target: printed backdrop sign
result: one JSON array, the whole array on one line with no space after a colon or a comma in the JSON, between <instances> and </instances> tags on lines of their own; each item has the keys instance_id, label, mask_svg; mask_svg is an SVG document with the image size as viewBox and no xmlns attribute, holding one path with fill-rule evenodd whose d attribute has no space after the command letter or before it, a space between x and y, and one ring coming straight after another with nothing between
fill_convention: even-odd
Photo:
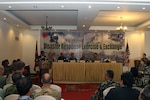
<instances>
[{"instance_id":1,"label":"printed backdrop sign","mask_svg":"<svg viewBox=\"0 0 150 100\"><path fill-rule=\"evenodd\" d=\"M67 31L65 32L41 32L41 50L45 51L47 56L51 49L52 50L54 51L57 57L59 56L60 52L63 52L65 56L69 58L70 57L70 53L72 52L74 53L76 58L79 59L80 59L81 55L84 53L88 59L91 59L93 54L94 53L98 53L101 60L108 58L114 61L121 62L123 62L124 58L125 45L124 42L124 33L112 32L71 32Z\"/></svg>"}]
</instances>

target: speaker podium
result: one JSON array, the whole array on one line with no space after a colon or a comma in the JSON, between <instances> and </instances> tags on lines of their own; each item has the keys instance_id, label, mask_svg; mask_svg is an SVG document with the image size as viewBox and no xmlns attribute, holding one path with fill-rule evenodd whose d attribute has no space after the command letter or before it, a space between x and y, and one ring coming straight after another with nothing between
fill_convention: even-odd
<instances>
[{"instance_id":1,"label":"speaker podium","mask_svg":"<svg viewBox=\"0 0 150 100\"><path fill-rule=\"evenodd\" d=\"M45 73L49 73L50 67L51 69L51 63L47 60L43 60L45 61L39 61L39 65L40 73L40 77Z\"/></svg>"}]
</instances>

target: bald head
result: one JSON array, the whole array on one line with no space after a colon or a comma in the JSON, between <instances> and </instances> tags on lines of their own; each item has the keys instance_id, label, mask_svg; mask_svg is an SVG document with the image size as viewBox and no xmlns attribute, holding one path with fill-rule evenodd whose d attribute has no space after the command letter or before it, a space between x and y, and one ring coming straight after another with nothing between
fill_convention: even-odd
<instances>
[{"instance_id":1,"label":"bald head","mask_svg":"<svg viewBox=\"0 0 150 100\"><path fill-rule=\"evenodd\" d=\"M50 84L52 79L49 73L45 73L44 75L43 73L42 79L42 83L45 84Z\"/></svg>"}]
</instances>

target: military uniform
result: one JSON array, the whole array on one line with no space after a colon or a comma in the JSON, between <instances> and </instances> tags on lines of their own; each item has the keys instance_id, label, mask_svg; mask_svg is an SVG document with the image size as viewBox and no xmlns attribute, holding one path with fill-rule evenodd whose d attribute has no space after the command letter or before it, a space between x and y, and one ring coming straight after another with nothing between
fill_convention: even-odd
<instances>
[{"instance_id":1,"label":"military uniform","mask_svg":"<svg viewBox=\"0 0 150 100\"><path fill-rule=\"evenodd\" d=\"M34 98L38 96L45 95L49 95L53 97L57 100L60 100L62 98L60 97L59 96L58 90L57 92L55 89L50 88L50 86L43 86L42 89L37 89L34 94Z\"/></svg>"},{"instance_id":2,"label":"military uniform","mask_svg":"<svg viewBox=\"0 0 150 100\"><path fill-rule=\"evenodd\" d=\"M138 76L140 76L137 80L136 78L135 84L138 86L143 88L148 82L150 77L150 66L141 67L144 69L138 71L143 72L138 74L141 74Z\"/></svg>"},{"instance_id":3,"label":"military uniform","mask_svg":"<svg viewBox=\"0 0 150 100\"><path fill-rule=\"evenodd\" d=\"M16 86L17 85L13 85L9 87L5 90L5 97L11 94L18 94L18 92Z\"/></svg>"},{"instance_id":4,"label":"military uniform","mask_svg":"<svg viewBox=\"0 0 150 100\"><path fill-rule=\"evenodd\" d=\"M106 88L114 86L117 87L115 86L119 86L119 84L111 80L107 80L107 81L102 82L99 87L96 91L94 95L93 96L92 98L91 96L91 100L102 100L103 98L103 92Z\"/></svg>"},{"instance_id":5,"label":"military uniform","mask_svg":"<svg viewBox=\"0 0 150 100\"><path fill-rule=\"evenodd\" d=\"M6 85L6 78L4 76L0 75L0 88L3 88L4 85Z\"/></svg>"}]
</instances>

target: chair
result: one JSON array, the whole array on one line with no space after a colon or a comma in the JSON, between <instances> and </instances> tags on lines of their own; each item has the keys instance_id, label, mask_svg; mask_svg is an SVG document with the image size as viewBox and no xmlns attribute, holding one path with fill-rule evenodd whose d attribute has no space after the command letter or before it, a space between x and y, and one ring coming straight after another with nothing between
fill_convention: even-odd
<instances>
[{"instance_id":1,"label":"chair","mask_svg":"<svg viewBox=\"0 0 150 100\"><path fill-rule=\"evenodd\" d=\"M9 87L13 85L14 84L7 84L5 85L4 85L3 89L4 91Z\"/></svg>"},{"instance_id":2,"label":"chair","mask_svg":"<svg viewBox=\"0 0 150 100\"><path fill-rule=\"evenodd\" d=\"M32 90L35 91L36 89L40 89L42 88L38 85L33 84L32 86Z\"/></svg>"},{"instance_id":3,"label":"chair","mask_svg":"<svg viewBox=\"0 0 150 100\"><path fill-rule=\"evenodd\" d=\"M35 100L56 100L54 97L46 95L41 95L43 96L39 96L34 99Z\"/></svg>"},{"instance_id":4,"label":"chair","mask_svg":"<svg viewBox=\"0 0 150 100\"><path fill-rule=\"evenodd\" d=\"M60 98L61 96L61 94L62 90L60 86L53 84L52 85L51 83L50 88L57 90L59 93Z\"/></svg>"},{"instance_id":5,"label":"chair","mask_svg":"<svg viewBox=\"0 0 150 100\"><path fill-rule=\"evenodd\" d=\"M4 92L2 88L0 88L0 97L1 99L0 100L3 100L4 96Z\"/></svg>"},{"instance_id":6,"label":"chair","mask_svg":"<svg viewBox=\"0 0 150 100\"><path fill-rule=\"evenodd\" d=\"M103 98L106 98L105 97L112 88L116 88L113 86L111 87L106 88L103 92ZM105 100L106 99L104 99L104 100Z\"/></svg>"},{"instance_id":7,"label":"chair","mask_svg":"<svg viewBox=\"0 0 150 100\"><path fill-rule=\"evenodd\" d=\"M33 84L32 87L32 92L31 96L35 97L35 93L39 92L40 90L41 92L41 87L37 85Z\"/></svg>"},{"instance_id":8,"label":"chair","mask_svg":"<svg viewBox=\"0 0 150 100\"><path fill-rule=\"evenodd\" d=\"M137 89L135 90L141 91L143 89L140 87L132 87L132 89Z\"/></svg>"},{"instance_id":9,"label":"chair","mask_svg":"<svg viewBox=\"0 0 150 100\"><path fill-rule=\"evenodd\" d=\"M19 94L12 94L7 96L3 99L6 100L18 100L19 96Z\"/></svg>"}]
</instances>

